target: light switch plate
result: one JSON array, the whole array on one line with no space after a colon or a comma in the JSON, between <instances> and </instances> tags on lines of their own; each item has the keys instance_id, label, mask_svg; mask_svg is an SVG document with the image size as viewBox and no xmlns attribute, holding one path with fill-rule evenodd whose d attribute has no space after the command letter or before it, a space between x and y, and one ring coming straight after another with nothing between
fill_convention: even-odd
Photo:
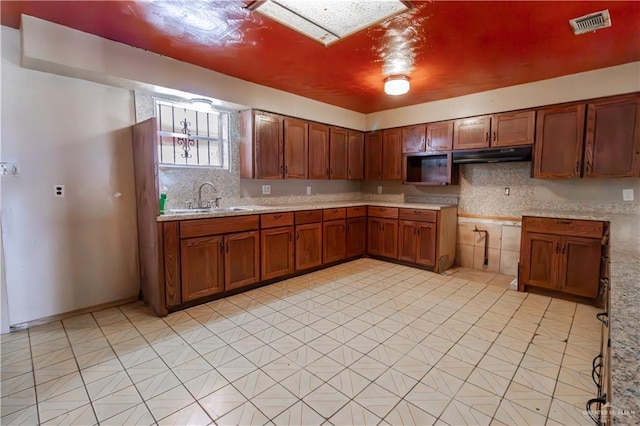
<instances>
[{"instance_id":1,"label":"light switch plate","mask_svg":"<svg viewBox=\"0 0 640 426\"><path fill-rule=\"evenodd\" d=\"M311 186L307 186L306 189L306 193L307 195L311 195L312 191L312 187Z\"/></svg>"},{"instance_id":2,"label":"light switch plate","mask_svg":"<svg viewBox=\"0 0 640 426\"><path fill-rule=\"evenodd\" d=\"M383 188L382 186L377 186L377 192L378 194L382 194Z\"/></svg>"},{"instance_id":3,"label":"light switch plate","mask_svg":"<svg viewBox=\"0 0 640 426\"><path fill-rule=\"evenodd\" d=\"M271 186L269 185L262 185L262 193L263 195L267 195L271 194Z\"/></svg>"},{"instance_id":4,"label":"light switch plate","mask_svg":"<svg viewBox=\"0 0 640 426\"><path fill-rule=\"evenodd\" d=\"M632 189L623 189L622 192L623 197L623 201L634 201L634 190Z\"/></svg>"}]
</instances>

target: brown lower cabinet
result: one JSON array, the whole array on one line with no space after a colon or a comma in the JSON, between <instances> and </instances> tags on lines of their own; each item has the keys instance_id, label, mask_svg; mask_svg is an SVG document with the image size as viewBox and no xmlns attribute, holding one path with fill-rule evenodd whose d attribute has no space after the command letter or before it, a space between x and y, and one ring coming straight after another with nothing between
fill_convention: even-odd
<instances>
[{"instance_id":1,"label":"brown lower cabinet","mask_svg":"<svg viewBox=\"0 0 640 426\"><path fill-rule=\"evenodd\" d=\"M182 302L186 302L220 292L224 290L224 277L223 248L224 240L223 236L209 236L207 237L201 237L185 239L181 241L181 268Z\"/></svg>"},{"instance_id":2,"label":"brown lower cabinet","mask_svg":"<svg viewBox=\"0 0 640 426\"><path fill-rule=\"evenodd\" d=\"M528 217L524 217L521 246L519 284L519 290L549 290L560 295L576 296L589 299L598 304L601 282L603 258L603 248L608 239L608 223L597 221Z\"/></svg>"},{"instance_id":3,"label":"brown lower cabinet","mask_svg":"<svg viewBox=\"0 0 640 426\"><path fill-rule=\"evenodd\" d=\"M368 253L372 255L396 259L398 258L398 220L385 218L369 217L368 222Z\"/></svg>"},{"instance_id":4,"label":"brown lower cabinet","mask_svg":"<svg viewBox=\"0 0 640 426\"><path fill-rule=\"evenodd\" d=\"M338 261L346 258L346 219L328 221L323 223L323 263L329 263Z\"/></svg>"},{"instance_id":5,"label":"brown lower cabinet","mask_svg":"<svg viewBox=\"0 0 640 426\"><path fill-rule=\"evenodd\" d=\"M224 240L224 256L225 274L224 289L227 291L256 283L260 281L260 235L259 231L250 231L248 232L225 235Z\"/></svg>"},{"instance_id":6,"label":"brown lower cabinet","mask_svg":"<svg viewBox=\"0 0 640 426\"><path fill-rule=\"evenodd\" d=\"M413 263L431 267L435 265L436 247L436 227L433 223L399 220L399 238L398 251L399 249L398 259Z\"/></svg>"},{"instance_id":7,"label":"brown lower cabinet","mask_svg":"<svg viewBox=\"0 0 640 426\"><path fill-rule=\"evenodd\" d=\"M294 242L293 240L294 226L286 226L277 228L265 229L261 230L261 272L262 280L266 280L293 273L295 271L294 258Z\"/></svg>"},{"instance_id":8,"label":"brown lower cabinet","mask_svg":"<svg viewBox=\"0 0 640 426\"><path fill-rule=\"evenodd\" d=\"M366 251L367 231L367 221L366 217L358 217L356 218L349 218L346 222L346 251L345 256L348 258L364 255Z\"/></svg>"},{"instance_id":9,"label":"brown lower cabinet","mask_svg":"<svg viewBox=\"0 0 640 426\"><path fill-rule=\"evenodd\" d=\"M322 235L322 222L296 225L295 252L295 270L298 271L316 267L322 265L322 246L323 242Z\"/></svg>"}]
</instances>

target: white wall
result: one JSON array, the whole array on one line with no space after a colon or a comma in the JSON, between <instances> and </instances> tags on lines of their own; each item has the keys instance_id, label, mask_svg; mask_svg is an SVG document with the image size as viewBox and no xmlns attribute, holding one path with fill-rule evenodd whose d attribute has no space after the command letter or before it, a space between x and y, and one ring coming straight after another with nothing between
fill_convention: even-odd
<instances>
[{"instance_id":1,"label":"white wall","mask_svg":"<svg viewBox=\"0 0 640 426\"><path fill-rule=\"evenodd\" d=\"M235 78L200 67L72 29L36 18L23 15L22 20L23 48L23 66L34 69L87 79L128 88L154 91L163 88L174 89L250 107L360 130L364 130L365 116L359 113Z\"/></svg>"},{"instance_id":2,"label":"white wall","mask_svg":"<svg viewBox=\"0 0 640 426\"><path fill-rule=\"evenodd\" d=\"M7 291L11 325L135 296L139 291L135 205L130 125L134 124L133 95L130 91L76 79L20 68L20 32L2 26L2 161L16 161L19 166L20 176L2 178L1 203ZM66 198L53 198L53 184L66 184Z\"/></svg>"}]
</instances>

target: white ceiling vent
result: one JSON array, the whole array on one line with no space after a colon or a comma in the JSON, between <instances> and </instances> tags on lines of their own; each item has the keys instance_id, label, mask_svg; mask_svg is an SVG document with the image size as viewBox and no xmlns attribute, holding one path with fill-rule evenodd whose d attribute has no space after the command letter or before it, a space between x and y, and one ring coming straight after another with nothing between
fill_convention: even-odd
<instances>
[{"instance_id":1,"label":"white ceiling vent","mask_svg":"<svg viewBox=\"0 0 640 426\"><path fill-rule=\"evenodd\" d=\"M589 32L593 32L602 28L611 27L611 18L608 10L609 9L589 14L584 16L569 20L569 22L576 36L582 34Z\"/></svg>"}]
</instances>

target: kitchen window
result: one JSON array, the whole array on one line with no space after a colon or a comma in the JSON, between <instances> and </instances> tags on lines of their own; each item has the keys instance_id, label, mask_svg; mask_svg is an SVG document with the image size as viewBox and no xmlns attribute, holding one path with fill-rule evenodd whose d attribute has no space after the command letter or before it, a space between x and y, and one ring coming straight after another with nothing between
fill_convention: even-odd
<instances>
[{"instance_id":1,"label":"kitchen window","mask_svg":"<svg viewBox=\"0 0 640 426\"><path fill-rule=\"evenodd\" d=\"M198 109L189 104L182 104L156 99L155 104L155 114L158 122L159 150L159 165L173 165L195 167L209 167L225 169L229 169L229 112L210 108Z\"/></svg>"}]
</instances>

